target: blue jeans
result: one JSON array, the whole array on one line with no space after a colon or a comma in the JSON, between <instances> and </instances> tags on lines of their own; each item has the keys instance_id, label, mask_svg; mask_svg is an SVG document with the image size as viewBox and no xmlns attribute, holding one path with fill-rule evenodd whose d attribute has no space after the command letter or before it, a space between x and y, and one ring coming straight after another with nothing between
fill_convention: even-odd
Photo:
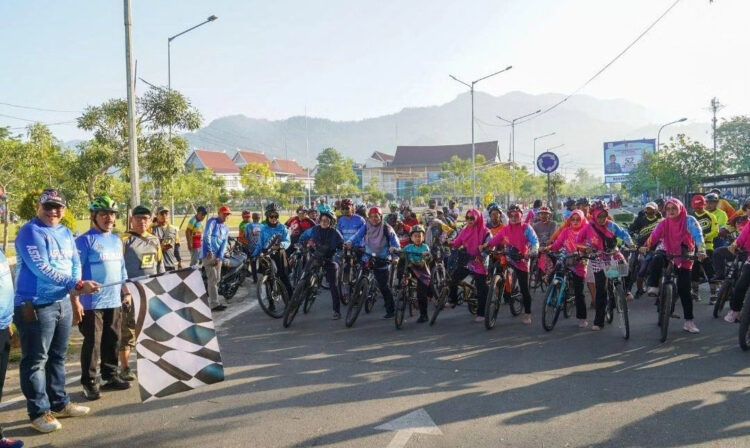
<instances>
[{"instance_id":1,"label":"blue jeans","mask_svg":"<svg viewBox=\"0 0 750 448\"><path fill-rule=\"evenodd\" d=\"M49 411L60 411L71 401L65 390L65 356L67 351L72 324L72 308L68 297L62 300L48 305L35 307L38 318L35 322L25 322L23 316L23 306L16 307L14 311L14 321L18 330L21 344L22 356L20 364L20 382L22 391L27 401L27 411L31 421Z\"/></svg>"}]
</instances>

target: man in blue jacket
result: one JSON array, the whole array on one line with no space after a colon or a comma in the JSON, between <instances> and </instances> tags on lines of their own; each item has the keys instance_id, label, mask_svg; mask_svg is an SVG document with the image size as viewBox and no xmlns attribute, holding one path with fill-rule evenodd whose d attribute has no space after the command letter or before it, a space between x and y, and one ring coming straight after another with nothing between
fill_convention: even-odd
<instances>
[{"instance_id":1,"label":"man in blue jacket","mask_svg":"<svg viewBox=\"0 0 750 448\"><path fill-rule=\"evenodd\" d=\"M279 210L275 203L271 203L266 206L265 211L266 220L262 224L257 246L253 253L253 257L257 258L260 254L262 250L266 249L274 236L278 235L280 239L275 247L276 251L272 258L277 268L277 273L280 281L284 284L288 291L290 298L293 292L287 271L287 264L285 256L285 250L290 247L291 241L287 227L279 222Z\"/></svg>"},{"instance_id":2,"label":"man in blue jacket","mask_svg":"<svg viewBox=\"0 0 750 448\"><path fill-rule=\"evenodd\" d=\"M88 400L100 399L100 389L97 377L97 369L101 363L101 378L104 383L102 390L125 390L130 388L130 383L121 379L117 373L118 361L118 350L121 328L121 301L128 301L132 299L125 283L121 285L109 286L94 294L81 295L80 300L84 310L83 319L77 326L84 338L81 350L81 379L84 395ZM117 204L106 194L94 199L89 206L91 225L90 230L77 238L76 243L82 267L82 278L96 281L101 284L124 282L127 278L122 242L118 236L112 233L118 210Z\"/></svg>"},{"instance_id":3,"label":"man in blue jacket","mask_svg":"<svg viewBox=\"0 0 750 448\"><path fill-rule=\"evenodd\" d=\"M333 315L333 320L340 320L340 295L337 283L338 263L334 262L334 257L336 250L341 248L344 241L340 232L333 227L335 220L335 216L328 205L320 211L319 224L314 227L307 230L299 237L298 244L301 246L311 241L317 251L325 251L322 255L326 260L325 266L326 278L330 287L332 299Z\"/></svg>"},{"instance_id":4,"label":"man in blue jacket","mask_svg":"<svg viewBox=\"0 0 750 448\"><path fill-rule=\"evenodd\" d=\"M217 216L209 219L206 224L203 236L202 249L202 264L206 272L207 280L207 291L209 298L209 305L213 311L224 311L226 307L218 293L218 284L221 278L221 272L228 241L229 231L225 220L230 216L231 212L230 208L224 204L219 208Z\"/></svg>"},{"instance_id":5,"label":"man in blue jacket","mask_svg":"<svg viewBox=\"0 0 750 448\"><path fill-rule=\"evenodd\" d=\"M13 311L14 297L13 286L10 269L7 261L2 251L0 249L0 400L2 397L2 390L4 385L9 357L10 347L10 340L13 334L11 325L13 318ZM4 437L2 427L0 427L0 448L20 448L24 445L22 441Z\"/></svg>"},{"instance_id":6,"label":"man in blue jacket","mask_svg":"<svg viewBox=\"0 0 750 448\"><path fill-rule=\"evenodd\" d=\"M56 417L74 417L86 415L91 409L71 402L65 390L65 362L72 322L82 322L83 308L79 300L79 295L99 292L98 283L90 280L82 281L80 262L72 232L60 223L66 204L64 197L56 190L46 189L41 195L37 204L37 216L19 229L14 246L18 255L17 288L14 298L14 322L19 332L22 354L20 365L20 378L21 388L27 400L27 409L33 429L45 433L55 431L62 427Z\"/></svg>"}]
</instances>

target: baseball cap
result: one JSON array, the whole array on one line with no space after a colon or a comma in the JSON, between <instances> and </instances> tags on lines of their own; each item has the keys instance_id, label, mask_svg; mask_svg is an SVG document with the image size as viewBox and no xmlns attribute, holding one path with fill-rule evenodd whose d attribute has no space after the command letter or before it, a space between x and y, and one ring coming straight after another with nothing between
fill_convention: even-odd
<instances>
[{"instance_id":1,"label":"baseball cap","mask_svg":"<svg viewBox=\"0 0 750 448\"><path fill-rule=\"evenodd\" d=\"M163 207L163 206L159 208L158 209L157 214L160 214L165 212L169 213L169 209L167 207Z\"/></svg>"},{"instance_id":2,"label":"baseball cap","mask_svg":"<svg viewBox=\"0 0 750 448\"><path fill-rule=\"evenodd\" d=\"M541 206L538 211L538 213L550 213L551 215L551 211L549 207L547 206Z\"/></svg>"},{"instance_id":3,"label":"baseball cap","mask_svg":"<svg viewBox=\"0 0 750 448\"><path fill-rule=\"evenodd\" d=\"M54 204L62 207L66 206L66 202L64 197L58 190L54 189L45 189L40 196L38 203L43 205L46 204Z\"/></svg>"},{"instance_id":4,"label":"baseball cap","mask_svg":"<svg viewBox=\"0 0 750 448\"><path fill-rule=\"evenodd\" d=\"M647 203L644 208L651 208L655 210L658 210L658 207L656 203L652 201Z\"/></svg>"},{"instance_id":5,"label":"baseball cap","mask_svg":"<svg viewBox=\"0 0 750 448\"><path fill-rule=\"evenodd\" d=\"M151 210L147 207L143 205L137 205L132 211L132 216L143 215L152 215Z\"/></svg>"},{"instance_id":6,"label":"baseball cap","mask_svg":"<svg viewBox=\"0 0 750 448\"><path fill-rule=\"evenodd\" d=\"M228 206L224 205L220 206L218 212L220 214L230 214L232 213L230 208Z\"/></svg>"}]
</instances>

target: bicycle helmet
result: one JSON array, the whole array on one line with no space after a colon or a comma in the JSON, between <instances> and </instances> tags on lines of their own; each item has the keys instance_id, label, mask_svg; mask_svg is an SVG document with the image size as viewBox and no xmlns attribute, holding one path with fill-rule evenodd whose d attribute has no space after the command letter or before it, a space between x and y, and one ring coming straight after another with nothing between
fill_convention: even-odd
<instances>
[{"instance_id":1,"label":"bicycle helmet","mask_svg":"<svg viewBox=\"0 0 750 448\"><path fill-rule=\"evenodd\" d=\"M196 208L196 213L201 213L205 215L209 214L208 213L208 211L206 207L204 206L200 206Z\"/></svg>"},{"instance_id":2,"label":"bicycle helmet","mask_svg":"<svg viewBox=\"0 0 750 448\"><path fill-rule=\"evenodd\" d=\"M303 206L305 205L301 205L296 208L296 213L304 212L307 213L307 209Z\"/></svg>"},{"instance_id":3,"label":"bicycle helmet","mask_svg":"<svg viewBox=\"0 0 750 448\"><path fill-rule=\"evenodd\" d=\"M355 209L355 213L363 217L366 217L366 209L367 211L365 204L361 203L358 203Z\"/></svg>"},{"instance_id":4,"label":"bicycle helmet","mask_svg":"<svg viewBox=\"0 0 750 448\"><path fill-rule=\"evenodd\" d=\"M498 203L493 201L494 202L490 202L486 207L486 208L488 212L492 209L495 208L499 209L499 207Z\"/></svg>"},{"instance_id":5,"label":"bicycle helmet","mask_svg":"<svg viewBox=\"0 0 750 448\"><path fill-rule=\"evenodd\" d=\"M544 213L552 214L550 213L552 213L550 208L547 206L542 205L541 207L540 205L538 212L539 214Z\"/></svg>"},{"instance_id":6,"label":"bicycle helmet","mask_svg":"<svg viewBox=\"0 0 750 448\"><path fill-rule=\"evenodd\" d=\"M344 208L353 206L353 202L351 199L347 198L344 199L340 201L342 202L340 204L341 208Z\"/></svg>"},{"instance_id":7,"label":"bicycle helmet","mask_svg":"<svg viewBox=\"0 0 750 448\"><path fill-rule=\"evenodd\" d=\"M372 214L376 214L382 216L382 213L378 206L374 206L370 208L369 209L367 212L367 216L369 216Z\"/></svg>"},{"instance_id":8,"label":"bicycle helmet","mask_svg":"<svg viewBox=\"0 0 750 448\"><path fill-rule=\"evenodd\" d=\"M398 215L395 213L389 213L386 217L386 222L393 227L397 225L398 221Z\"/></svg>"},{"instance_id":9,"label":"bicycle helmet","mask_svg":"<svg viewBox=\"0 0 750 448\"><path fill-rule=\"evenodd\" d=\"M508 214L512 213L513 212L518 212L522 214L523 213L523 209L521 205L517 204L511 204L508 208Z\"/></svg>"},{"instance_id":10,"label":"bicycle helmet","mask_svg":"<svg viewBox=\"0 0 750 448\"><path fill-rule=\"evenodd\" d=\"M398 204L392 202L389 204L389 208L391 211L398 210Z\"/></svg>"},{"instance_id":11,"label":"bicycle helmet","mask_svg":"<svg viewBox=\"0 0 750 448\"><path fill-rule=\"evenodd\" d=\"M278 214L279 212L278 206L274 203L273 202L266 205L265 210L265 216L267 217L271 214L275 213Z\"/></svg>"},{"instance_id":12,"label":"bicycle helmet","mask_svg":"<svg viewBox=\"0 0 750 448\"><path fill-rule=\"evenodd\" d=\"M691 206L693 209L706 207L705 206L707 201L706 200L707 198L702 195L694 195L691 199Z\"/></svg>"},{"instance_id":13,"label":"bicycle helmet","mask_svg":"<svg viewBox=\"0 0 750 448\"><path fill-rule=\"evenodd\" d=\"M317 208L318 214L319 212L320 217L326 216L330 219L332 223L335 222L335 215L332 210L330 206L326 204L320 204Z\"/></svg>"},{"instance_id":14,"label":"bicycle helmet","mask_svg":"<svg viewBox=\"0 0 750 448\"><path fill-rule=\"evenodd\" d=\"M589 206L590 204L589 198L583 197L576 201L576 206Z\"/></svg>"},{"instance_id":15,"label":"bicycle helmet","mask_svg":"<svg viewBox=\"0 0 750 448\"><path fill-rule=\"evenodd\" d=\"M425 234L425 230L423 226L419 225L416 225L412 227L409 233L410 236L415 233L420 232L424 234Z\"/></svg>"},{"instance_id":16,"label":"bicycle helmet","mask_svg":"<svg viewBox=\"0 0 750 448\"><path fill-rule=\"evenodd\" d=\"M241 215L243 219L247 217L250 217L251 215L250 211L246 210L243 210Z\"/></svg>"},{"instance_id":17,"label":"bicycle helmet","mask_svg":"<svg viewBox=\"0 0 750 448\"><path fill-rule=\"evenodd\" d=\"M710 193L706 195L705 194L705 198L706 202L718 202L719 200L719 195L715 193Z\"/></svg>"},{"instance_id":18,"label":"bicycle helmet","mask_svg":"<svg viewBox=\"0 0 750 448\"><path fill-rule=\"evenodd\" d=\"M497 211L500 215L503 215L503 212L499 205L495 204L493 205L487 209L489 215L491 215L493 211Z\"/></svg>"},{"instance_id":19,"label":"bicycle helmet","mask_svg":"<svg viewBox=\"0 0 750 448\"><path fill-rule=\"evenodd\" d=\"M117 205L108 195L104 194L96 197L89 205L89 211L92 212L104 211L105 212L118 212L119 210Z\"/></svg>"}]
</instances>

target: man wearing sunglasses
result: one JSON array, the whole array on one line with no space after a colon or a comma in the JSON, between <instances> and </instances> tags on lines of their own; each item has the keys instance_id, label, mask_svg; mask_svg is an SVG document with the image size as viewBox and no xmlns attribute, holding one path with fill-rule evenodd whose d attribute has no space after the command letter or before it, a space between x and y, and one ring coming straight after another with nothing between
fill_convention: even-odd
<instances>
[{"instance_id":1,"label":"man wearing sunglasses","mask_svg":"<svg viewBox=\"0 0 750 448\"><path fill-rule=\"evenodd\" d=\"M279 211L278 207L275 203L271 203L266 206L265 211L266 220L262 223L257 245L253 253L253 257L257 258L263 250L267 248L274 236L278 235L279 241L277 245L272 248L276 251L271 257L278 269L277 274L279 279L286 288L290 298L293 291L287 272L287 263L285 254L285 250L289 248L291 244L291 240L289 232L286 226L279 222Z\"/></svg>"},{"instance_id":2,"label":"man wearing sunglasses","mask_svg":"<svg viewBox=\"0 0 750 448\"><path fill-rule=\"evenodd\" d=\"M37 203L37 216L22 227L16 237L15 246L19 262L17 266L14 319L20 338L22 354L20 365L20 378L21 388L27 401L27 411L34 429L43 433L53 432L62 428L57 417L74 417L86 415L91 409L72 403L65 389L65 362L73 318L73 305L80 307L79 298L80 294L91 294L99 291L99 284L94 281L81 281L81 265L72 232L60 223L65 211L66 202L61 193L52 188L43 191Z\"/></svg>"}]
</instances>

